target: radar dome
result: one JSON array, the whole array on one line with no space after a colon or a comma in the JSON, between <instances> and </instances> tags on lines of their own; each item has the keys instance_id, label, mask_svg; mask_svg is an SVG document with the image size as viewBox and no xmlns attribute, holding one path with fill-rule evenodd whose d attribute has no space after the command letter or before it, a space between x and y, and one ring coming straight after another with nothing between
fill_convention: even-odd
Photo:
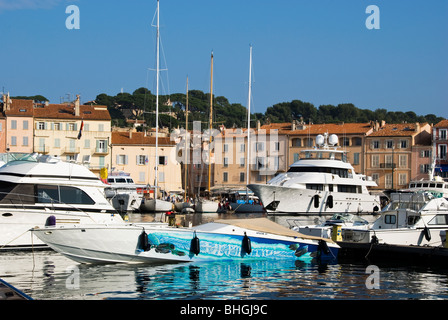
<instances>
[{"instance_id":1,"label":"radar dome","mask_svg":"<svg viewBox=\"0 0 448 320\"><path fill-rule=\"evenodd\" d=\"M338 136L334 134L333 134L329 136L329 144L334 146L334 145L338 144Z\"/></svg>"},{"instance_id":2,"label":"radar dome","mask_svg":"<svg viewBox=\"0 0 448 320\"><path fill-rule=\"evenodd\" d=\"M316 140L316 145L319 145L320 146L324 144L324 136L322 135L317 135Z\"/></svg>"}]
</instances>

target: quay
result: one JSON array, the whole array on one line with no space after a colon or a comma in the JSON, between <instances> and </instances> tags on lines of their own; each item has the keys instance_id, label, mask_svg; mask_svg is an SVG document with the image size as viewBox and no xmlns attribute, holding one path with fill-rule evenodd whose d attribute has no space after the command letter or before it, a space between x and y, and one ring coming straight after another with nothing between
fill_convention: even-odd
<instances>
[{"instance_id":1,"label":"quay","mask_svg":"<svg viewBox=\"0 0 448 320\"><path fill-rule=\"evenodd\" d=\"M387 260L388 262L407 261L419 264L427 264L447 262L448 260L448 248L441 246L425 246L403 245L380 244L370 243L357 243L340 241L336 243L341 247L338 255L338 259L365 259L370 260L374 259L379 260Z\"/></svg>"}]
</instances>

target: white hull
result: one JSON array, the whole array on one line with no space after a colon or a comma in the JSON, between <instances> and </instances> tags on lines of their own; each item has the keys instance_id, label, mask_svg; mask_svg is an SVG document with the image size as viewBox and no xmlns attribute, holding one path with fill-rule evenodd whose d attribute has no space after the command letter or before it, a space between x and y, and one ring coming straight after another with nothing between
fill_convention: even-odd
<instances>
[{"instance_id":1,"label":"white hull","mask_svg":"<svg viewBox=\"0 0 448 320\"><path fill-rule=\"evenodd\" d=\"M31 209L27 210L10 210L0 209L0 249L29 249L29 248L46 246L43 242L29 232L30 228L40 227L44 227L50 216L54 216L57 225L71 226L81 224L93 224L102 223L107 224L116 223L120 224L124 222L119 214L93 213L86 214L81 211L69 211L35 210Z\"/></svg>"},{"instance_id":2,"label":"white hull","mask_svg":"<svg viewBox=\"0 0 448 320\"><path fill-rule=\"evenodd\" d=\"M119 193L115 194L112 198L108 199L116 210L120 212L128 212L139 211L142 200L142 196L136 192L134 193Z\"/></svg>"},{"instance_id":3,"label":"white hull","mask_svg":"<svg viewBox=\"0 0 448 320\"><path fill-rule=\"evenodd\" d=\"M214 213L218 212L219 207L219 203L211 200L202 199L196 202L195 203L195 212L200 213Z\"/></svg>"},{"instance_id":4,"label":"white hull","mask_svg":"<svg viewBox=\"0 0 448 320\"><path fill-rule=\"evenodd\" d=\"M142 204L141 202L140 210L143 212L165 212L173 210L173 205L171 202L158 199L143 199Z\"/></svg>"},{"instance_id":5,"label":"white hull","mask_svg":"<svg viewBox=\"0 0 448 320\"><path fill-rule=\"evenodd\" d=\"M273 214L279 213L298 214L329 214L345 212L356 214L371 214L379 210L380 205L377 197L369 194L336 192L318 191L314 190L274 186L266 184L250 184L248 186L261 201L265 207L267 212ZM330 194L333 196L333 207L327 205ZM278 204L275 210L268 206L275 201ZM316 209L314 198L316 195L320 197Z\"/></svg>"},{"instance_id":6,"label":"white hull","mask_svg":"<svg viewBox=\"0 0 448 320\"><path fill-rule=\"evenodd\" d=\"M342 235L343 241L346 241L356 243L370 243L374 235L377 239L379 244L381 244L415 246L429 246L436 247L442 245L442 239L445 235L446 227L442 228L429 228L430 240L426 238L424 228L415 228L417 229L404 228L376 230L354 230L352 229L342 230Z\"/></svg>"},{"instance_id":7,"label":"white hull","mask_svg":"<svg viewBox=\"0 0 448 320\"><path fill-rule=\"evenodd\" d=\"M36 235L56 251L76 261L83 263L167 263L178 262L236 260L285 259L310 258L320 254L322 258L329 258L334 259L337 255L339 246L331 242L325 242L329 251L324 253L321 243L321 239L302 238L256 231L246 228L219 222L215 222L192 228L172 228L165 225L144 224L115 226L81 226L69 228L50 227L33 231ZM252 244L250 252L245 251L244 239L247 236ZM194 236L198 238L198 253L192 252ZM150 247L142 248L142 238L147 238Z\"/></svg>"}]
</instances>

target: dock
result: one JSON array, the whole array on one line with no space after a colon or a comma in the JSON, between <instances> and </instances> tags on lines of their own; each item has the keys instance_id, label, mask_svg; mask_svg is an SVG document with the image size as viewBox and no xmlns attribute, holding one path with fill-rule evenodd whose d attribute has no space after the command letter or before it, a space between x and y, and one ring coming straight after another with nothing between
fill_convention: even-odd
<instances>
[{"instance_id":1,"label":"dock","mask_svg":"<svg viewBox=\"0 0 448 320\"><path fill-rule=\"evenodd\" d=\"M340 241L342 242L336 242L341 248L339 252L339 258L349 258L380 259L387 259L390 261L397 261L410 260L415 263L419 263L448 262L448 248L440 246L435 247L433 246L415 246L383 244L363 243L357 243Z\"/></svg>"}]
</instances>

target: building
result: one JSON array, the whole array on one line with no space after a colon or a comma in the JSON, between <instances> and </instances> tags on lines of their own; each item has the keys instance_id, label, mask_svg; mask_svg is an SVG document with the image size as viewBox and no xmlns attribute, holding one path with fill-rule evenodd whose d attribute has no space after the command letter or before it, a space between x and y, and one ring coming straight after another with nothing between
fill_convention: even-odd
<instances>
[{"instance_id":1,"label":"building","mask_svg":"<svg viewBox=\"0 0 448 320\"><path fill-rule=\"evenodd\" d=\"M230 129L222 128L220 134L215 137L214 142L214 189L217 190L243 189L249 183L258 183L267 182L279 172L283 172L287 171L286 154L287 141L285 136L280 136L277 129L263 128L258 124L256 129L251 129L249 138L250 144L250 149L248 145L247 129L235 128ZM247 155L250 150L250 156Z\"/></svg>"},{"instance_id":2,"label":"building","mask_svg":"<svg viewBox=\"0 0 448 320\"><path fill-rule=\"evenodd\" d=\"M448 131L448 120L445 119L436 124L433 128L432 137L434 145L435 153L436 165L435 170L435 174L440 176L444 178L444 179L448 178L448 159L447 155L448 137L447 133Z\"/></svg>"},{"instance_id":3,"label":"building","mask_svg":"<svg viewBox=\"0 0 448 320\"><path fill-rule=\"evenodd\" d=\"M373 132L366 137L366 149L365 153L366 159L366 175L371 176L378 185L377 189L381 190L394 189L399 189L407 187L412 178L413 172L415 175L415 167L411 162L413 158L413 150L420 150L416 146L426 143L431 133L431 127L428 123L423 124L417 123L403 123L399 124L384 124L375 128Z\"/></svg>"},{"instance_id":4,"label":"building","mask_svg":"<svg viewBox=\"0 0 448 320\"><path fill-rule=\"evenodd\" d=\"M66 161L75 161L81 163L89 167L92 172L97 173L103 168L110 168L111 166L109 145L111 141L111 118L106 106L92 105L80 105L78 96L76 102L65 104L39 104L34 107L34 147L32 151L44 154L59 156Z\"/></svg>"},{"instance_id":5,"label":"building","mask_svg":"<svg viewBox=\"0 0 448 320\"><path fill-rule=\"evenodd\" d=\"M25 153L33 153L33 124L34 104L32 100L16 99L10 99L8 95L3 95L3 111L6 118L5 122L6 128L4 128L6 151L10 152Z\"/></svg>"},{"instance_id":6,"label":"building","mask_svg":"<svg viewBox=\"0 0 448 320\"><path fill-rule=\"evenodd\" d=\"M111 159L113 171L122 171L129 174L137 184L154 185L155 179L155 167L158 166L158 185L161 190L171 194L175 193L179 194L183 193L182 182L181 165L175 160L176 146L174 141L171 141L169 137L158 137L158 159L155 159L155 149L156 138L148 135L144 132L137 132L130 131L126 132L112 132Z\"/></svg>"}]
</instances>

